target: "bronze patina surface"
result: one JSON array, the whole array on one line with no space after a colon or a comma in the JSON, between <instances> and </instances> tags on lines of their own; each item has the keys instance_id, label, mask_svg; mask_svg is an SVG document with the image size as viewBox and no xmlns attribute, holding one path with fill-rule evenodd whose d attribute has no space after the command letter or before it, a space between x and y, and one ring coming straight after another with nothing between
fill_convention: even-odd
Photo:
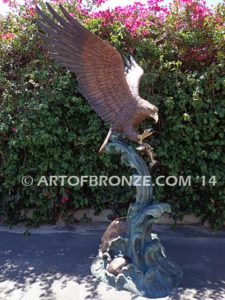
<instances>
[{"instance_id":1,"label":"bronze patina surface","mask_svg":"<svg viewBox=\"0 0 225 300\"><path fill-rule=\"evenodd\" d=\"M47 35L40 33L41 38L44 40L48 55L69 70L77 75L78 84L83 95L94 110L102 119L102 120L111 124L108 134L100 150L103 150L112 133L117 132L123 133L129 140L142 143L143 139L152 134L147 129L141 136L138 132L138 125L147 118L153 118L156 122L158 119L158 108L140 97L139 92L139 84L143 73L142 69L131 56L123 59L117 50L109 43L103 40L88 30L75 19L60 5L60 8L64 17L62 18L48 3L47 6L53 18L50 18L37 7L37 11L43 22L37 19L37 24Z\"/></svg>"},{"instance_id":2,"label":"bronze patina surface","mask_svg":"<svg viewBox=\"0 0 225 300\"><path fill-rule=\"evenodd\" d=\"M112 123L109 132L100 150L104 149L109 153L117 153L121 155L121 162L136 170L135 175L141 176L141 184L136 186L136 201L130 204L126 218L117 219L110 224L103 236L98 255L94 260L91 267L91 271L94 276L119 290L126 290L138 295L153 298L168 296L180 282L182 275L181 268L169 260L156 234L152 233L152 224L157 221L164 214L170 212L170 206L166 203L155 202L152 185L148 186L144 184L145 175L151 179L148 166L138 152L134 150L132 146L118 139L118 133L123 133L129 140L141 143L137 149L141 154L145 154L149 158L151 167L156 164L151 146L142 142L146 137L151 135L152 131L147 128L141 136L137 131L139 124L149 117L158 120L158 108L139 96L139 85L143 72L142 68L138 65L132 57L122 58L115 48L89 31L70 15L64 8L60 6L64 19L60 16L47 4L49 10L54 19L50 18L37 8L38 12L44 23L37 20L38 25L48 36L40 34L51 57L77 75L77 79L83 95L99 116L106 122Z\"/></svg>"}]
</instances>

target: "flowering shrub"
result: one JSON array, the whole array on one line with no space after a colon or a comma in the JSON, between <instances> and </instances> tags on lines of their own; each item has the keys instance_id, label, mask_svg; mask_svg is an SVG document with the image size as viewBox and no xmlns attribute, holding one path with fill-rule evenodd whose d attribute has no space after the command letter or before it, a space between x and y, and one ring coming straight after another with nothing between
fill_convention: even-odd
<instances>
[{"instance_id":1,"label":"flowering shrub","mask_svg":"<svg viewBox=\"0 0 225 300\"><path fill-rule=\"evenodd\" d=\"M15 38L15 34L14 34L10 32L3 34L1 37L2 40L9 40Z\"/></svg>"},{"instance_id":2,"label":"flowering shrub","mask_svg":"<svg viewBox=\"0 0 225 300\"><path fill-rule=\"evenodd\" d=\"M56 0L51 1L57 10L57 3L63 3L70 13L96 34L109 41L123 54L131 53L144 68L145 74L141 83L141 96L160 107L160 123L154 126L156 133L151 142L160 163L153 173L153 178L159 175L168 176L192 176L192 186L155 186L156 199L167 201L172 205L174 219L180 218L185 213L193 212L204 220L209 220L217 229L222 227L225 215L225 193L222 182L224 181L224 120L225 112L224 93L225 29L225 6L221 4L212 9L202 0L176 0L166 8L160 0L150 0L145 4L138 2L124 7L118 6L113 9L101 10L101 5L106 1ZM41 42L37 35L37 28L34 22L36 16L35 7L37 3L45 10L45 4L36 0L26 0L24 5L20 6L15 0L5 1L11 6L12 12L0 25L0 94L0 214L5 221L12 222L23 220L35 224L42 222L55 222L61 217L70 216L74 209L81 207L92 206L97 210L107 207L113 207L117 212L126 212L127 207L134 194L126 189L90 187L22 187L21 178L27 174L35 178L41 175L124 175L125 169L120 170L118 158L105 155L97 156L97 150L108 130L83 99L79 91L74 75L50 60L41 46ZM215 186L208 180L214 176L217 182ZM205 184L197 180L203 176L207 179ZM150 127L147 122L143 128Z\"/></svg>"}]
</instances>

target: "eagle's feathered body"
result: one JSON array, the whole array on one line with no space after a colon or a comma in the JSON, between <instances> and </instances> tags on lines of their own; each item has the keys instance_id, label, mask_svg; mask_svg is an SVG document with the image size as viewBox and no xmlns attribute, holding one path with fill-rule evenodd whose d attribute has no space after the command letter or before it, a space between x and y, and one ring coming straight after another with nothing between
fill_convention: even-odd
<instances>
[{"instance_id":1,"label":"eagle's feathered body","mask_svg":"<svg viewBox=\"0 0 225 300\"><path fill-rule=\"evenodd\" d=\"M110 134L115 131L124 133L131 141L138 141L139 134L137 130L138 125L147 117L158 118L157 109L156 107L140 97L138 90L140 80L143 74L143 70L136 63L133 58L125 59L125 66L123 59L116 49L111 46L108 42L104 41L88 30L84 27L76 20L61 6L59 6L65 18L63 18L56 13L51 6L47 4L48 8L54 19L54 21L37 8L37 12L42 18L44 23L37 20L38 25L48 36L40 34L45 43L49 56L54 59L69 70L77 75L77 78L81 92L91 106L104 121L111 124Z\"/></svg>"}]
</instances>

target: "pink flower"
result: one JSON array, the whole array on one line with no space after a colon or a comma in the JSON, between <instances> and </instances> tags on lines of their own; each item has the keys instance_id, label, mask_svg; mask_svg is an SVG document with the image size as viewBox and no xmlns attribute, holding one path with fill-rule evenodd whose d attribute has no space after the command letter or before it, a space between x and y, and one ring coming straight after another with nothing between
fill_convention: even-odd
<instances>
[{"instance_id":1,"label":"pink flower","mask_svg":"<svg viewBox=\"0 0 225 300\"><path fill-rule=\"evenodd\" d=\"M64 204L68 202L69 200L69 198L67 197L62 197L61 199L61 203Z\"/></svg>"},{"instance_id":2,"label":"pink flower","mask_svg":"<svg viewBox=\"0 0 225 300\"><path fill-rule=\"evenodd\" d=\"M8 0L3 0L3 3L6 4L10 1Z\"/></svg>"},{"instance_id":3,"label":"pink flower","mask_svg":"<svg viewBox=\"0 0 225 300\"><path fill-rule=\"evenodd\" d=\"M9 32L2 35L2 40L8 40L13 39L17 36L13 33Z\"/></svg>"},{"instance_id":4,"label":"pink flower","mask_svg":"<svg viewBox=\"0 0 225 300\"><path fill-rule=\"evenodd\" d=\"M28 16L34 17L32 16L34 16L36 12L36 8L32 7L30 7L27 11Z\"/></svg>"},{"instance_id":5,"label":"pink flower","mask_svg":"<svg viewBox=\"0 0 225 300\"><path fill-rule=\"evenodd\" d=\"M12 132L16 133L17 131L17 130L14 126L12 129Z\"/></svg>"},{"instance_id":6,"label":"pink flower","mask_svg":"<svg viewBox=\"0 0 225 300\"><path fill-rule=\"evenodd\" d=\"M95 5L99 6L107 1L108 0L95 0L94 3Z\"/></svg>"}]
</instances>

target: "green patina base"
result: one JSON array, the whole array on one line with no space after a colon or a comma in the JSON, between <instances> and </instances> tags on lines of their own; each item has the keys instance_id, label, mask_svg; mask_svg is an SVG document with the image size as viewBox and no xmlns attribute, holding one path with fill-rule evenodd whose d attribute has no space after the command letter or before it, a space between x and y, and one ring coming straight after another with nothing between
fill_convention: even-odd
<instances>
[{"instance_id":1,"label":"green patina base","mask_svg":"<svg viewBox=\"0 0 225 300\"><path fill-rule=\"evenodd\" d=\"M91 271L94 276L100 280L114 287L119 290L125 290L141 296L152 298L158 298L170 295L173 289L177 287L182 277L182 272L180 268L166 257L165 252L156 234L151 232L152 224L159 220L162 215L171 211L170 206L166 203L158 203L153 202L153 196L152 187L143 185L136 186L137 191L136 196L136 202L130 205L126 221L127 232L125 236L120 236L110 241L107 252L103 254L99 250L99 254L94 260L91 267ZM121 162L131 167L138 171L133 175L150 176L148 168L141 156L130 146L114 137L111 142L107 145L106 152L111 153L115 152L121 154ZM129 259L129 263L123 267L120 273L115 275L107 271L109 263L118 257L125 257Z\"/></svg>"}]
</instances>

